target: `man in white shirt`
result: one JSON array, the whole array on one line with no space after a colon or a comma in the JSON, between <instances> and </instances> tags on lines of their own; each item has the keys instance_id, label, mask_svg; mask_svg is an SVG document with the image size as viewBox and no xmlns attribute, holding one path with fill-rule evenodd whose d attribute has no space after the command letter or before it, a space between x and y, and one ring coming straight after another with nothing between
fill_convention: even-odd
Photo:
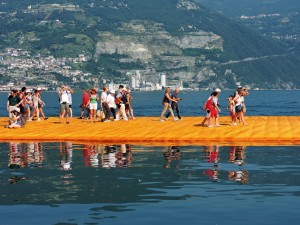
<instances>
[{"instance_id":1,"label":"man in white shirt","mask_svg":"<svg viewBox=\"0 0 300 225\"><path fill-rule=\"evenodd\" d=\"M60 124L62 121L63 116L65 113L66 119L66 123L69 124L69 98L68 94L71 93L72 95L73 91L71 88L64 85L62 85L60 92L59 90L60 102Z\"/></svg>"}]
</instances>

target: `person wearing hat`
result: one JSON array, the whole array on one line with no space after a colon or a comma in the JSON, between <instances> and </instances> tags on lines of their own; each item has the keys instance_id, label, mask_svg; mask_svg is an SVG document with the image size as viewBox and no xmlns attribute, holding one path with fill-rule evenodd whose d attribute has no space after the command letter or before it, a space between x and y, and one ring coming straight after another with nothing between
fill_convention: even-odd
<instances>
[{"instance_id":1,"label":"person wearing hat","mask_svg":"<svg viewBox=\"0 0 300 225\"><path fill-rule=\"evenodd\" d=\"M107 102L110 109L110 111L113 115L113 117L115 121L117 120L116 117L116 111L115 96L115 92L114 90L110 90L108 95L107 98Z\"/></svg>"}]
</instances>

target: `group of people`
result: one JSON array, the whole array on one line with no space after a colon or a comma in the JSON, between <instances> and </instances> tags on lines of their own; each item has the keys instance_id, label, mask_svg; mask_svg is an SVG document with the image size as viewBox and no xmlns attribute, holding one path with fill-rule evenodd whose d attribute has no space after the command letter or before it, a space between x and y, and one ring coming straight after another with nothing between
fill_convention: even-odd
<instances>
[{"instance_id":1,"label":"group of people","mask_svg":"<svg viewBox=\"0 0 300 225\"><path fill-rule=\"evenodd\" d=\"M87 111L87 118L89 118L91 122L96 122L98 118L104 122L110 122L111 113L114 121L123 120L127 121L130 119L135 119L133 112L133 109L131 103L133 98L130 90L126 88L121 84L118 89L117 93L113 90L108 90L108 86L104 86L102 91L101 96L98 95L96 89L93 88L88 91L83 89L83 94L81 108L82 108L81 112L80 119L83 119L85 111ZM100 110L98 110L98 101L100 104Z\"/></svg>"},{"instance_id":2,"label":"group of people","mask_svg":"<svg viewBox=\"0 0 300 225\"><path fill-rule=\"evenodd\" d=\"M85 111L87 111L87 117L91 122L95 122L99 119L104 122L108 122L112 121L110 118L112 113L113 121L135 119L131 103L133 98L130 91L121 84L117 91L113 90L109 90L107 86L104 86L101 95L99 96L96 89L83 90L80 119L83 119ZM12 90L9 95L7 103L7 109L9 113L9 128L21 127L27 122L34 120L41 121L40 114L44 120L48 119L43 112L44 103L41 98L41 88L37 88L33 90L27 90L25 86L20 90ZM250 94L247 89L240 86L233 94L228 97L228 109L230 113L232 126L236 126L238 121L244 125L247 125L244 116L246 109L244 97ZM177 87L171 95L171 87L166 87L162 101L163 109L159 121L164 122L171 116L174 122L182 119L179 107L179 101L183 100L179 96L179 90ZM207 114L200 125L209 127L220 126L219 122L219 114L220 110L218 100L221 91L218 87L211 94L202 107ZM60 124L65 116L67 125L69 122L69 117L73 117L72 106L72 98L73 90L66 85L62 85L59 91L60 113ZM174 112L178 113L176 119ZM98 101L100 106L98 109Z\"/></svg>"},{"instance_id":3,"label":"group of people","mask_svg":"<svg viewBox=\"0 0 300 225\"><path fill-rule=\"evenodd\" d=\"M228 98L228 105L227 109L229 110L232 124L232 126L237 126L237 119L241 123L246 126L247 124L245 120L244 115L246 112L246 107L244 99L244 96L250 95L247 89L239 86L232 96L231 94ZM169 87L166 87L162 102L163 108L160 118L160 122L166 121L171 114L174 122L182 119L180 113L179 106L178 102L183 99L178 96L179 92L178 88L175 89L173 94L170 94L171 91ZM222 91L217 87L211 94L202 107L202 109L207 113L200 126L206 126L211 128L215 126L217 127L221 126L219 123L219 113L222 110L219 108L218 97ZM177 119L174 114L175 110L177 114ZM169 111L165 116L168 109ZM213 126L213 120L215 121Z\"/></svg>"},{"instance_id":4,"label":"group of people","mask_svg":"<svg viewBox=\"0 0 300 225\"><path fill-rule=\"evenodd\" d=\"M239 86L232 96L231 94L228 98L228 105L227 109L229 110L231 119L231 123L232 127L237 125L236 121L239 120L239 122L246 126L247 124L245 120L244 115L246 112L246 107L245 103L244 98L245 95L249 95L249 93L247 89L240 86ZM219 109L218 96L220 95L221 91L218 87L209 97L205 103L202 109L206 111L206 115L201 124L203 126L212 127L217 126L217 127L221 126L218 119L219 117L219 112L221 112L220 107ZM213 126L213 119L215 120L215 124Z\"/></svg>"},{"instance_id":5,"label":"group of people","mask_svg":"<svg viewBox=\"0 0 300 225\"><path fill-rule=\"evenodd\" d=\"M27 123L25 122L29 122L35 119L38 121L41 121L40 114L44 120L49 119L45 115L43 109L45 105L41 98L41 87L33 90L29 90L24 86L21 90L13 89L9 94L7 104L7 110L9 114L9 121L8 128L14 128L21 127Z\"/></svg>"}]
</instances>

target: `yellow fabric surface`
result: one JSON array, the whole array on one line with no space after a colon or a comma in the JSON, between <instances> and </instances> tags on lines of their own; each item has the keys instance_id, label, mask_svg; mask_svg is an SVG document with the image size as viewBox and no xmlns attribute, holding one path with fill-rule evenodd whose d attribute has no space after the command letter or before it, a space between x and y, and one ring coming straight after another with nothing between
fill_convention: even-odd
<instances>
[{"instance_id":1,"label":"yellow fabric surface","mask_svg":"<svg viewBox=\"0 0 300 225\"><path fill-rule=\"evenodd\" d=\"M171 120L164 122L160 122L158 117L139 117L134 120L126 121L114 121L106 123L99 122L93 123L75 118L70 118L70 124L66 124L64 118L63 123L59 123L59 118L55 117L45 120L29 122L22 128L9 129L4 127L8 124L8 118L0 118L0 141L4 142L11 141L36 141L53 142L70 141L78 143L92 143L123 144L156 145L207 145L211 144L228 145L234 144L235 145L295 145L300 144L300 116L253 116L251 117L246 117L247 127L240 124L236 126L231 126L230 117L221 117L220 120L221 127L215 127L211 128L199 126L204 117L183 117L183 120L175 122Z\"/></svg>"}]
</instances>

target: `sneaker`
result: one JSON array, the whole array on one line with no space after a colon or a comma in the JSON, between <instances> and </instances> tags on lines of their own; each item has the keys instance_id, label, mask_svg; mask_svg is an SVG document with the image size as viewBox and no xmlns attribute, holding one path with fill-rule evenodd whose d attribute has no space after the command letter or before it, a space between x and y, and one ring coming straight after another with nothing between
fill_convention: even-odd
<instances>
[{"instance_id":1,"label":"sneaker","mask_svg":"<svg viewBox=\"0 0 300 225\"><path fill-rule=\"evenodd\" d=\"M37 121L40 121L42 119L38 118Z\"/></svg>"},{"instance_id":2,"label":"sneaker","mask_svg":"<svg viewBox=\"0 0 300 225\"><path fill-rule=\"evenodd\" d=\"M174 118L173 121L175 122L179 120L180 119Z\"/></svg>"},{"instance_id":3,"label":"sneaker","mask_svg":"<svg viewBox=\"0 0 300 225\"><path fill-rule=\"evenodd\" d=\"M110 120L105 120L102 122L110 122Z\"/></svg>"},{"instance_id":4,"label":"sneaker","mask_svg":"<svg viewBox=\"0 0 300 225\"><path fill-rule=\"evenodd\" d=\"M162 119L158 120L161 122L165 122L166 121Z\"/></svg>"},{"instance_id":5,"label":"sneaker","mask_svg":"<svg viewBox=\"0 0 300 225\"><path fill-rule=\"evenodd\" d=\"M114 121L118 121L121 120L117 118L115 119L114 120Z\"/></svg>"},{"instance_id":6,"label":"sneaker","mask_svg":"<svg viewBox=\"0 0 300 225\"><path fill-rule=\"evenodd\" d=\"M167 118L166 116L165 121L168 121L168 117Z\"/></svg>"},{"instance_id":7,"label":"sneaker","mask_svg":"<svg viewBox=\"0 0 300 225\"><path fill-rule=\"evenodd\" d=\"M47 120L48 118L49 117L45 117L44 120Z\"/></svg>"},{"instance_id":8,"label":"sneaker","mask_svg":"<svg viewBox=\"0 0 300 225\"><path fill-rule=\"evenodd\" d=\"M222 126L219 124L214 125L217 127L218 127Z\"/></svg>"},{"instance_id":9,"label":"sneaker","mask_svg":"<svg viewBox=\"0 0 300 225\"><path fill-rule=\"evenodd\" d=\"M237 126L237 123L235 122L234 121L233 126Z\"/></svg>"},{"instance_id":10,"label":"sneaker","mask_svg":"<svg viewBox=\"0 0 300 225\"><path fill-rule=\"evenodd\" d=\"M84 118L80 116L78 119L82 119Z\"/></svg>"},{"instance_id":11,"label":"sneaker","mask_svg":"<svg viewBox=\"0 0 300 225\"><path fill-rule=\"evenodd\" d=\"M207 127L211 128L215 127L213 125L208 125Z\"/></svg>"},{"instance_id":12,"label":"sneaker","mask_svg":"<svg viewBox=\"0 0 300 225\"><path fill-rule=\"evenodd\" d=\"M27 122L31 122L32 121L31 117L30 120L29 118Z\"/></svg>"}]
</instances>

